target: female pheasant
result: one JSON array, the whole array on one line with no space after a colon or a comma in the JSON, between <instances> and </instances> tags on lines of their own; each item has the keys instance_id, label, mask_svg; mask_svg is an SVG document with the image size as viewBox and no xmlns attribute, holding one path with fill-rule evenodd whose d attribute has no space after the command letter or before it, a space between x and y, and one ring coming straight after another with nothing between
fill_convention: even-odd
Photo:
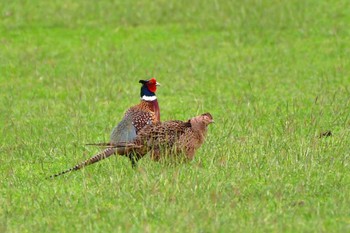
<instances>
[{"instance_id":1,"label":"female pheasant","mask_svg":"<svg viewBox=\"0 0 350 233\"><path fill-rule=\"evenodd\" d=\"M147 154L149 151L151 154L151 158L156 161L160 160L162 156L176 156L185 155L185 159L192 160L196 151L204 142L207 132L207 126L214 122L211 113L204 113L204 114L194 117L187 121L181 121L177 120L162 122L157 122L157 123L145 126L138 134L132 142L120 142L115 144L89 159L73 167L55 175L52 175L51 178L73 171L75 171L106 158L114 154L124 155L130 158L133 166L135 166L137 161Z\"/></svg>"},{"instance_id":2,"label":"female pheasant","mask_svg":"<svg viewBox=\"0 0 350 233\"><path fill-rule=\"evenodd\" d=\"M215 121L210 113L204 113L204 114L194 117L186 121L173 120L146 126L141 130L132 143L119 143L114 146L118 148L118 154L127 155L135 166L138 159L140 159L150 151L152 160L158 161L163 157L169 156L170 157L177 157L184 155L187 160L192 160L196 151L204 142L207 132L207 126Z\"/></svg>"}]
</instances>

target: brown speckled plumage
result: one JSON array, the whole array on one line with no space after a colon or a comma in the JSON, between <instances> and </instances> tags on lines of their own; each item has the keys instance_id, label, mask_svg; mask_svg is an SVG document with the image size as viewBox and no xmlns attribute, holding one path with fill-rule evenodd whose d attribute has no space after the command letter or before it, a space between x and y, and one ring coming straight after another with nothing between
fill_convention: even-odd
<instances>
[{"instance_id":1,"label":"brown speckled plumage","mask_svg":"<svg viewBox=\"0 0 350 233\"><path fill-rule=\"evenodd\" d=\"M129 119L132 123L136 130L136 134L145 126L150 124L154 124L160 121L159 112L159 110L154 108L154 102L145 101L141 101L141 103L128 109L126 113L125 112L125 117Z\"/></svg>"},{"instance_id":2,"label":"brown speckled plumage","mask_svg":"<svg viewBox=\"0 0 350 233\"><path fill-rule=\"evenodd\" d=\"M184 155L187 159L192 160L196 151L204 142L206 135L208 125L214 121L210 113L206 113L199 116L194 117L187 121L180 121L176 120L163 122L145 126L138 134L133 142L127 143L119 143L116 145L118 148L118 152L130 155L133 155L133 159L137 161L139 159L149 152L151 153L151 158L157 161L162 157ZM121 150L125 148L125 151Z\"/></svg>"}]
</instances>

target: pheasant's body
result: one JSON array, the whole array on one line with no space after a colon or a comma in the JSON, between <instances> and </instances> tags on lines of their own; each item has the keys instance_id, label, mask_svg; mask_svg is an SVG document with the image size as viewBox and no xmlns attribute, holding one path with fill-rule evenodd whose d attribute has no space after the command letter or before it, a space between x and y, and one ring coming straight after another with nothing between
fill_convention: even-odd
<instances>
[{"instance_id":1,"label":"pheasant's body","mask_svg":"<svg viewBox=\"0 0 350 233\"><path fill-rule=\"evenodd\" d=\"M134 140L137 134L143 127L147 125L154 124L160 121L160 111L156 95L155 94L157 88L160 84L156 80L155 78L152 78L148 80L141 80L138 82L142 84L140 93L141 101L139 104L129 108L124 115L123 119L121 121L113 130L110 137L110 142L106 143L98 143L86 144L89 145L110 146L117 143L122 142L129 142ZM110 156L116 153L118 149L112 148L108 148L100 153L85 161L77 165L72 168L50 177L58 176L68 172L78 170L86 166L94 163ZM122 154L123 152L118 153ZM121 151L124 149L120 149Z\"/></svg>"},{"instance_id":2,"label":"pheasant's body","mask_svg":"<svg viewBox=\"0 0 350 233\"><path fill-rule=\"evenodd\" d=\"M112 155L115 154L123 155L129 157L135 166L136 161L141 158L149 152L151 153L151 158L156 161L165 156L173 156L184 155L187 159L192 160L196 151L203 143L205 139L207 131L207 127L210 123L214 122L211 115L208 112L199 116L193 118L186 122L177 120L171 121L167 121L162 123L158 122L154 124L145 126L138 134L132 142L121 142L113 145L113 147L105 149L105 150L89 159L67 170L50 177L55 177L69 172L81 169L81 168L99 161Z\"/></svg>"},{"instance_id":3,"label":"pheasant's body","mask_svg":"<svg viewBox=\"0 0 350 233\"><path fill-rule=\"evenodd\" d=\"M141 102L138 104L129 108L125 113L123 119L119 123L113 130L110 136L110 142L106 143L97 143L87 144L90 145L109 146L121 142L129 142L133 140L141 129L146 125L153 124L160 121L160 111L156 95L155 94L158 85L161 85L156 81L157 80L153 78L149 80L140 80L139 82L143 84L140 92Z\"/></svg>"},{"instance_id":4,"label":"pheasant's body","mask_svg":"<svg viewBox=\"0 0 350 233\"><path fill-rule=\"evenodd\" d=\"M128 142L132 141L143 127L147 125L154 124L160 121L160 116L159 107L157 99L152 101L148 101L142 100L141 103L128 109L125 114L122 120L113 130L110 137L110 144L115 144L121 142Z\"/></svg>"},{"instance_id":5,"label":"pheasant's body","mask_svg":"<svg viewBox=\"0 0 350 233\"><path fill-rule=\"evenodd\" d=\"M203 143L206 136L208 124L213 123L212 116L208 113L193 118L186 122L177 120L164 122L146 126L138 134L133 142L129 143L119 143L116 145L118 148L118 153L133 154L136 161L141 158L150 151L152 160L158 160L162 157L169 156L173 157L180 155L184 155L188 160L192 160L196 151ZM124 147L125 151L122 150Z\"/></svg>"}]
</instances>

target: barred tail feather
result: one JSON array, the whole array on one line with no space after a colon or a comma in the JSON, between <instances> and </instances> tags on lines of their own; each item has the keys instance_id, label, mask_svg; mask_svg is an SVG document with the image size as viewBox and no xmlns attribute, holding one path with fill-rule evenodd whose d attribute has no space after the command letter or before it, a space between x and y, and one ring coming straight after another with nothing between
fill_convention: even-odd
<instances>
[{"instance_id":1,"label":"barred tail feather","mask_svg":"<svg viewBox=\"0 0 350 233\"><path fill-rule=\"evenodd\" d=\"M101 142L103 143L92 143L84 144L88 146L92 146L107 147L113 147L113 144L111 143L107 143Z\"/></svg>"},{"instance_id":2,"label":"barred tail feather","mask_svg":"<svg viewBox=\"0 0 350 233\"><path fill-rule=\"evenodd\" d=\"M92 164L109 157L117 152L116 151L114 148L108 148L106 149L100 153L90 158L83 162L78 164L71 168L61 172L54 175L51 175L50 178L52 178L74 171L78 170L84 167Z\"/></svg>"},{"instance_id":3,"label":"barred tail feather","mask_svg":"<svg viewBox=\"0 0 350 233\"><path fill-rule=\"evenodd\" d=\"M134 149L138 149L143 147L143 145L139 145L131 142L132 143L126 142L118 142L120 143L113 144L112 147L117 148L125 148Z\"/></svg>"},{"instance_id":4,"label":"barred tail feather","mask_svg":"<svg viewBox=\"0 0 350 233\"><path fill-rule=\"evenodd\" d=\"M89 143L84 145L91 146L96 146L110 148L141 148L142 146L136 144L131 142L120 142L116 143Z\"/></svg>"}]
</instances>

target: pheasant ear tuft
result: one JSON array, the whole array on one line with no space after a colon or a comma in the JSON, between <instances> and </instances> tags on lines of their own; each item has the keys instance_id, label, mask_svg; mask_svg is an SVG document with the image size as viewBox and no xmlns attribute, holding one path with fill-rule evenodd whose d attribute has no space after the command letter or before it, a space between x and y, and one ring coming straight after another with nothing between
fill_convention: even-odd
<instances>
[{"instance_id":1,"label":"pheasant ear tuft","mask_svg":"<svg viewBox=\"0 0 350 233\"><path fill-rule=\"evenodd\" d=\"M152 78L148 80L139 80L139 83L143 84L143 86L147 87L147 88L150 92L155 93L157 89L157 86L160 85L156 80L155 78Z\"/></svg>"}]
</instances>

